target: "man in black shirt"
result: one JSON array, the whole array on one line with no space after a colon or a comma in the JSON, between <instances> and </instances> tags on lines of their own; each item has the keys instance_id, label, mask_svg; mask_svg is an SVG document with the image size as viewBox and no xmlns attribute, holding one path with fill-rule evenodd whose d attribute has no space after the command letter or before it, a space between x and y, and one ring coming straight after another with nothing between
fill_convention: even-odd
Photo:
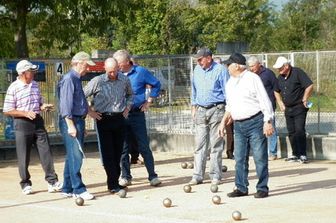
<instances>
[{"instance_id":1,"label":"man in black shirt","mask_svg":"<svg viewBox=\"0 0 336 223\"><path fill-rule=\"evenodd\" d=\"M299 161L301 163L307 163L308 161L306 151L306 136L305 125L307 113L309 109L308 106L308 100L313 91L313 83L306 73L301 69L296 67L292 67L286 57L279 56L276 62L272 67L278 70L280 74L278 78L278 87L275 91L275 95L279 104L280 109L285 112L286 123L292 150L292 156L286 159L286 161L293 162Z\"/></svg>"}]
</instances>

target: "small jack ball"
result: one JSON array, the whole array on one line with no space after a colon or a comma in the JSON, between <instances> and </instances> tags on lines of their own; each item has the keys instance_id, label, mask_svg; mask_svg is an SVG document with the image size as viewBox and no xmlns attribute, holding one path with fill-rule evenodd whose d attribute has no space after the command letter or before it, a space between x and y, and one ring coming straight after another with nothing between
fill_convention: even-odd
<instances>
[{"instance_id":1,"label":"small jack ball","mask_svg":"<svg viewBox=\"0 0 336 223\"><path fill-rule=\"evenodd\" d=\"M80 197L78 197L77 199L76 197L75 203L79 206L83 206L84 202L84 199Z\"/></svg>"},{"instance_id":2,"label":"small jack ball","mask_svg":"<svg viewBox=\"0 0 336 223\"><path fill-rule=\"evenodd\" d=\"M171 207L172 203L171 199L167 198L166 197L163 201L163 205L168 208L169 207Z\"/></svg>"}]
</instances>

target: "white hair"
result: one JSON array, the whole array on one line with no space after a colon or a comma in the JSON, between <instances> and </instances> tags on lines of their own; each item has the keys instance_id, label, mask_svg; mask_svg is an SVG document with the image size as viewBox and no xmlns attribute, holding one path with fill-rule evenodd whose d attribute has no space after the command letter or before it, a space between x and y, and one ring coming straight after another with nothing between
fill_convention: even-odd
<instances>
[{"instance_id":1,"label":"white hair","mask_svg":"<svg viewBox=\"0 0 336 223\"><path fill-rule=\"evenodd\" d=\"M260 64L260 60L255 56L250 56L247 61L247 63L249 66L253 66L257 64Z\"/></svg>"},{"instance_id":2,"label":"white hair","mask_svg":"<svg viewBox=\"0 0 336 223\"><path fill-rule=\"evenodd\" d=\"M125 61L130 61L131 59L131 57L128 51L126 50L120 50L116 51L113 55L113 59L114 57L118 62Z\"/></svg>"}]
</instances>

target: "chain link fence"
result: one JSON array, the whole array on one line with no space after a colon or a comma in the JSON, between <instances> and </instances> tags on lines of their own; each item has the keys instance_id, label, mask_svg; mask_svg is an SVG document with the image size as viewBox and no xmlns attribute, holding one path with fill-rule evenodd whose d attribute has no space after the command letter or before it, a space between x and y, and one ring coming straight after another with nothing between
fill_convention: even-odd
<instances>
[{"instance_id":1,"label":"chain link fence","mask_svg":"<svg viewBox=\"0 0 336 223\"><path fill-rule=\"evenodd\" d=\"M160 95L155 101L151 109L146 113L147 121L147 126L150 131L179 134L194 133L193 123L191 116L190 93L191 95L191 78L193 69L196 64L189 55L171 55L167 56L139 56L135 58L135 63L147 68L160 80L162 87ZM284 56L290 59L292 65L302 68L314 82L314 93L311 99L313 105L308 114L306 127L309 134L327 134L336 132L336 93L335 89L336 83L336 51L317 51L315 52L300 52L278 53L252 54L259 58L265 66L271 69L278 56ZM45 102L57 105L56 88L56 84L60 77L56 71L57 69L56 64L63 63L64 73L70 69L70 60L55 60L39 60L45 62L46 76L46 81L40 82L39 83ZM1 84L1 95L0 100L1 118L0 131L4 132L4 121L2 110L4 95L10 82L4 75L9 75L5 65L7 61L0 61L2 65L2 72L0 72ZM47 129L50 134L58 134L58 115L57 110L43 113ZM283 113L276 109L276 125L279 133L285 133L287 132ZM94 130L94 123L91 118L87 118L87 130ZM223 59L227 59L230 55L215 55ZM251 55L245 54L246 58ZM273 70L277 76L277 71ZM83 81L83 86L87 83Z\"/></svg>"}]
</instances>

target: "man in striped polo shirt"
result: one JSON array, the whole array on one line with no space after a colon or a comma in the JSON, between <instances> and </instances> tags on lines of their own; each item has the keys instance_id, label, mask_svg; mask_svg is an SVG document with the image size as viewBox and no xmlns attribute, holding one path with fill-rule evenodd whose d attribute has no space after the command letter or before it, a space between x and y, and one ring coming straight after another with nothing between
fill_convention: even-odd
<instances>
[{"instance_id":1,"label":"man in striped polo shirt","mask_svg":"<svg viewBox=\"0 0 336 223\"><path fill-rule=\"evenodd\" d=\"M21 179L20 183L23 193L27 195L33 193L32 188L32 183L30 179L30 174L28 169L30 158L30 152L33 144L35 144L37 148L43 169L45 173L45 178L48 183L48 192L55 192L61 190L62 184L58 182L58 178L55 172L52 154L50 149L48 135L45 128L43 119L40 114L42 110L48 110L53 108L53 104L44 104L41 95L37 82L33 80L34 78L34 73L38 70L38 66L26 60L21 60L16 66L16 70L19 76L8 88L4 103L3 111L5 115L14 117L16 149L17 155L19 172Z\"/></svg>"}]
</instances>

